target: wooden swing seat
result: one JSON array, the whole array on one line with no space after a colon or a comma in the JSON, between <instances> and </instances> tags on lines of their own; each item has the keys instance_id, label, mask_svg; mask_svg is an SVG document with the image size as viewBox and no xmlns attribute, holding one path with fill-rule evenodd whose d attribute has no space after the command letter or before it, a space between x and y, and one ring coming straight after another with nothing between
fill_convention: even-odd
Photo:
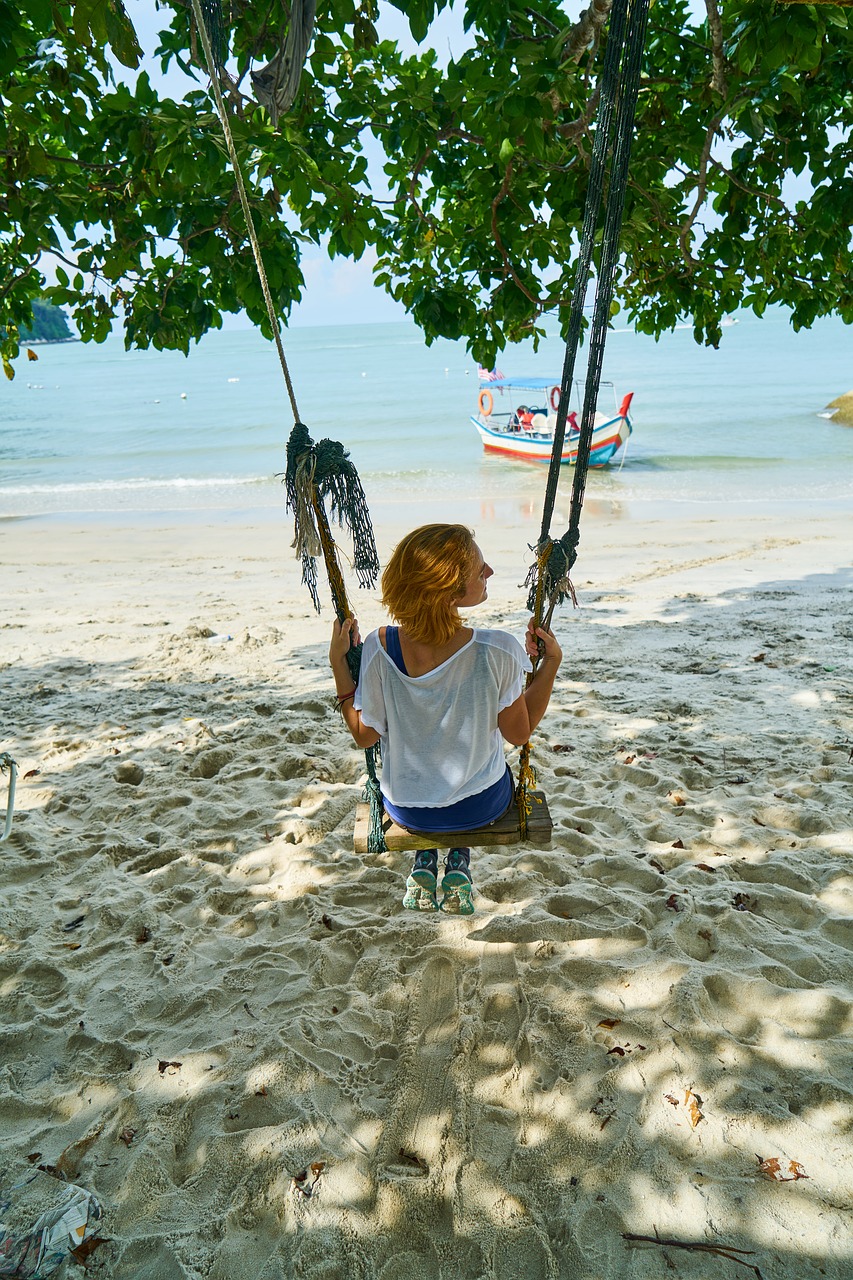
<instances>
[{"instance_id":1,"label":"wooden swing seat","mask_svg":"<svg viewBox=\"0 0 853 1280\"><path fill-rule=\"evenodd\" d=\"M455 833L415 833L397 825L385 814L382 825L388 851L409 851L436 846L441 848L510 845L522 842L517 808L513 805L501 818L484 828ZM551 848L552 822L546 798L542 792L534 791L531 795L533 803L528 819L528 833L525 842L540 848ZM357 804L354 834L354 851L359 854L368 853L369 804L362 801Z\"/></svg>"}]
</instances>

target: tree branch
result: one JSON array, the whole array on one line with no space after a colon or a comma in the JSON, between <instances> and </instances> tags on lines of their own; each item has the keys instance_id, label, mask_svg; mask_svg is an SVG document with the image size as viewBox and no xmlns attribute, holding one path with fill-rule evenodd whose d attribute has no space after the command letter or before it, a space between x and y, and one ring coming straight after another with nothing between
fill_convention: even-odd
<instances>
[{"instance_id":1,"label":"tree branch","mask_svg":"<svg viewBox=\"0 0 853 1280\"><path fill-rule=\"evenodd\" d=\"M491 205L491 226L493 239L504 265L504 275L509 276L527 299L536 307L540 307L540 299L532 294L519 278L510 260L499 231L497 214L498 208L505 198L509 189L513 171L513 163L511 159L507 165L501 186Z\"/></svg>"},{"instance_id":2,"label":"tree branch","mask_svg":"<svg viewBox=\"0 0 853 1280\"><path fill-rule=\"evenodd\" d=\"M84 162L72 156L60 156L51 152L37 139L33 139L45 156L53 162L73 165L82 170L89 170L110 171L120 167L115 163L104 163ZM16 153L7 151L0 151L0 157L8 160L16 158Z\"/></svg>"},{"instance_id":3,"label":"tree branch","mask_svg":"<svg viewBox=\"0 0 853 1280\"><path fill-rule=\"evenodd\" d=\"M486 145L484 138L467 132L457 127L448 126L440 130L437 135L438 141L443 141L452 138L458 138L466 142L469 142L482 147Z\"/></svg>"},{"instance_id":4,"label":"tree branch","mask_svg":"<svg viewBox=\"0 0 853 1280\"><path fill-rule=\"evenodd\" d=\"M493 239L504 265L504 275L510 277L518 289L533 305L539 314L564 301L559 295L543 299L530 292L518 275L512 264L499 232L497 217L498 207L508 194L513 171L513 162L509 161L501 187L491 206L491 226Z\"/></svg>"},{"instance_id":5,"label":"tree branch","mask_svg":"<svg viewBox=\"0 0 853 1280\"><path fill-rule=\"evenodd\" d=\"M593 117L598 107L600 96L600 85L598 85L588 100L582 114L573 121L557 126L556 132L562 136L570 139L574 139L588 132Z\"/></svg>"},{"instance_id":6,"label":"tree branch","mask_svg":"<svg viewBox=\"0 0 853 1280\"><path fill-rule=\"evenodd\" d=\"M82 270L77 262L69 259L59 251L53 248L47 247L43 251L58 259L73 270L78 272L82 272ZM84 273L94 275L95 273L89 270Z\"/></svg>"},{"instance_id":7,"label":"tree branch","mask_svg":"<svg viewBox=\"0 0 853 1280\"><path fill-rule=\"evenodd\" d=\"M698 259L694 258L689 249L688 240L700 209L704 203L707 191L708 169L713 143L725 113L721 111L712 120L708 127L696 177L697 193L693 208L681 227L679 233L679 246L683 260L690 271L700 265Z\"/></svg>"},{"instance_id":8,"label":"tree branch","mask_svg":"<svg viewBox=\"0 0 853 1280\"><path fill-rule=\"evenodd\" d=\"M415 195L415 191L420 173L424 165L433 153L432 148L428 148L418 160L413 170L409 186L408 197L410 202L414 207L419 218L434 230L436 225L435 220L425 213Z\"/></svg>"},{"instance_id":9,"label":"tree branch","mask_svg":"<svg viewBox=\"0 0 853 1280\"><path fill-rule=\"evenodd\" d=\"M755 1251L747 1250L724 1244L713 1244L706 1242L692 1242L669 1238L663 1238L658 1235L652 1236L623 1232L622 1237L627 1243L649 1243L671 1248L679 1248L684 1250L711 1254L732 1261L753 1272L758 1280L763 1280L758 1266L743 1260L739 1253L751 1257L756 1256Z\"/></svg>"},{"instance_id":10,"label":"tree branch","mask_svg":"<svg viewBox=\"0 0 853 1280\"><path fill-rule=\"evenodd\" d=\"M783 210L787 216L787 220L792 224L798 224L799 220L796 214L785 204L784 200L763 190L746 185L729 169L720 161L712 157L709 162L712 167L722 173L736 186L745 193L757 199L762 200Z\"/></svg>"},{"instance_id":11,"label":"tree branch","mask_svg":"<svg viewBox=\"0 0 853 1280\"><path fill-rule=\"evenodd\" d=\"M7 285L0 292L0 300L4 299L19 282L23 280L32 273L36 264L36 260L33 260L19 275L12 275Z\"/></svg>"},{"instance_id":12,"label":"tree branch","mask_svg":"<svg viewBox=\"0 0 853 1280\"><path fill-rule=\"evenodd\" d=\"M712 48L713 72L711 83L712 89L722 97L726 97L728 91L727 68L723 45L723 31L721 15L717 5L717 0L705 0L708 19L708 25Z\"/></svg>"},{"instance_id":13,"label":"tree branch","mask_svg":"<svg viewBox=\"0 0 853 1280\"><path fill-rule=\"evenodd\" d=\"M578 21L570 32L563 49L562 62L578 62L589 47L595 43L611 9L612 0L591 0L590 7L582 13Z\"/></svg>"}]
</instances>

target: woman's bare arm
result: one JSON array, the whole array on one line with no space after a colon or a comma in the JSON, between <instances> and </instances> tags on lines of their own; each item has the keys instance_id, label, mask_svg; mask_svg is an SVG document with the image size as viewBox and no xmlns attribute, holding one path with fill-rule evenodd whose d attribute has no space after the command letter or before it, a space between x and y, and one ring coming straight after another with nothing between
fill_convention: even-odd
<instances>
[{"instance_id":1,"label":"woman's bare arm","mask_svg":"<svg viewBox=\"0 0 853 1280\"><path fill-rule=\"evenodd\" d=\"M341 623L335 619L329 651L329 659L335 681L338 700L346 698L340 705L342 717L356 744L361 748L366 749L376 744L381 737L377 731L363 723L360 712L355 709L350 694L354 693L354 682L346 660L346 656L351 646L360 643L357 619L350 618Z\"/></svg>"},{"instance_id":2,"label":"woman's bare arm","mask_svg":"<svg viewBox=\"0 0 853 1280\"><path fill-rule=\"evenodd\" d=\"M505 740L516 746L524 745L540 722L548 707L554 683L562 658L562 651L552 631L543 627L536 628L531 618L525 639L527 651L530 657L538 656L538 642L542 641L544 651L532 681L516 701L498 715L498 727Z\"/></svg>"}]
</instances>

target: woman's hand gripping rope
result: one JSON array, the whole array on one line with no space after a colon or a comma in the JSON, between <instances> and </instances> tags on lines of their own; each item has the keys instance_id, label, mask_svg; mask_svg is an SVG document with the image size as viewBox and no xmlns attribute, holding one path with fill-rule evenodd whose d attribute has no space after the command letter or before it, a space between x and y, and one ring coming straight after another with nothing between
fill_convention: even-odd
<instances>
[{"instance_id":1,"label":"woman's hand gripping rope","mask_svg":"<svg viewBox=\"0 0 853 1280\"><path fill-rule=\"evenodd\" d=\"M562 657L562 650L552 630L546 625L536 626L535 616L530 618L525 639L525 648L534 665L534 674L528 677L528 684L522 696L526 706L528 723L526 737L522 739L522 750L520 759L516 801L519 812L519 826L522 839L527 837L527 821L532 808L533 791L536 785L535 773L530 763L530 748L529 735L539 723L547 708L556 676Z\"/></svg>"},{"instance_id":2,"label":"woman's hand gripping rope","mask_svg":"<svg viewBox=\"0 0 853 1280\"><path fill-rule=\"evenodd\" d=\"M337 677L336 666L342 665L346 668L346 656L350 648L361 644L361 638L357 620L354 616L340 621L336 619L333 624L332 637L330 642L329 655L330 664ZM348 668L347 670L347 679L349 679Z\"/></svg>"}]
</instances>

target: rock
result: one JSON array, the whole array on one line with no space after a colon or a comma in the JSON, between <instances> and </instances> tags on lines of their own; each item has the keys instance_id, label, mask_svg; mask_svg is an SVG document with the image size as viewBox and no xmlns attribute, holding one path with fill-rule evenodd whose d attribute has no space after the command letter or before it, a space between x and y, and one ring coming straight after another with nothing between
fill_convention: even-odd
<instances>
[{"instance_id":1,"label":"rock","mask_svg":"<svg viewBox=\"0 0 853 1280\"><path fill-rule=\"evenodd\" d=\"M142 782L144 775L143 768L137 763L130 761L126 761L117 765L114 771L114 776L117 782L126 785L137 786Z\"/></svg>"},{"instance_id":2,"label":"rock","mask_svg":"<svg viewBox=\"0 0 853 1280\"><path fill-rule=\"evenodd\" d=\"M853 390L838 397L826 407L831 410L835 410L832 417L832 421L844 425L853 426Z\"/></svg>"}]
</instances>

